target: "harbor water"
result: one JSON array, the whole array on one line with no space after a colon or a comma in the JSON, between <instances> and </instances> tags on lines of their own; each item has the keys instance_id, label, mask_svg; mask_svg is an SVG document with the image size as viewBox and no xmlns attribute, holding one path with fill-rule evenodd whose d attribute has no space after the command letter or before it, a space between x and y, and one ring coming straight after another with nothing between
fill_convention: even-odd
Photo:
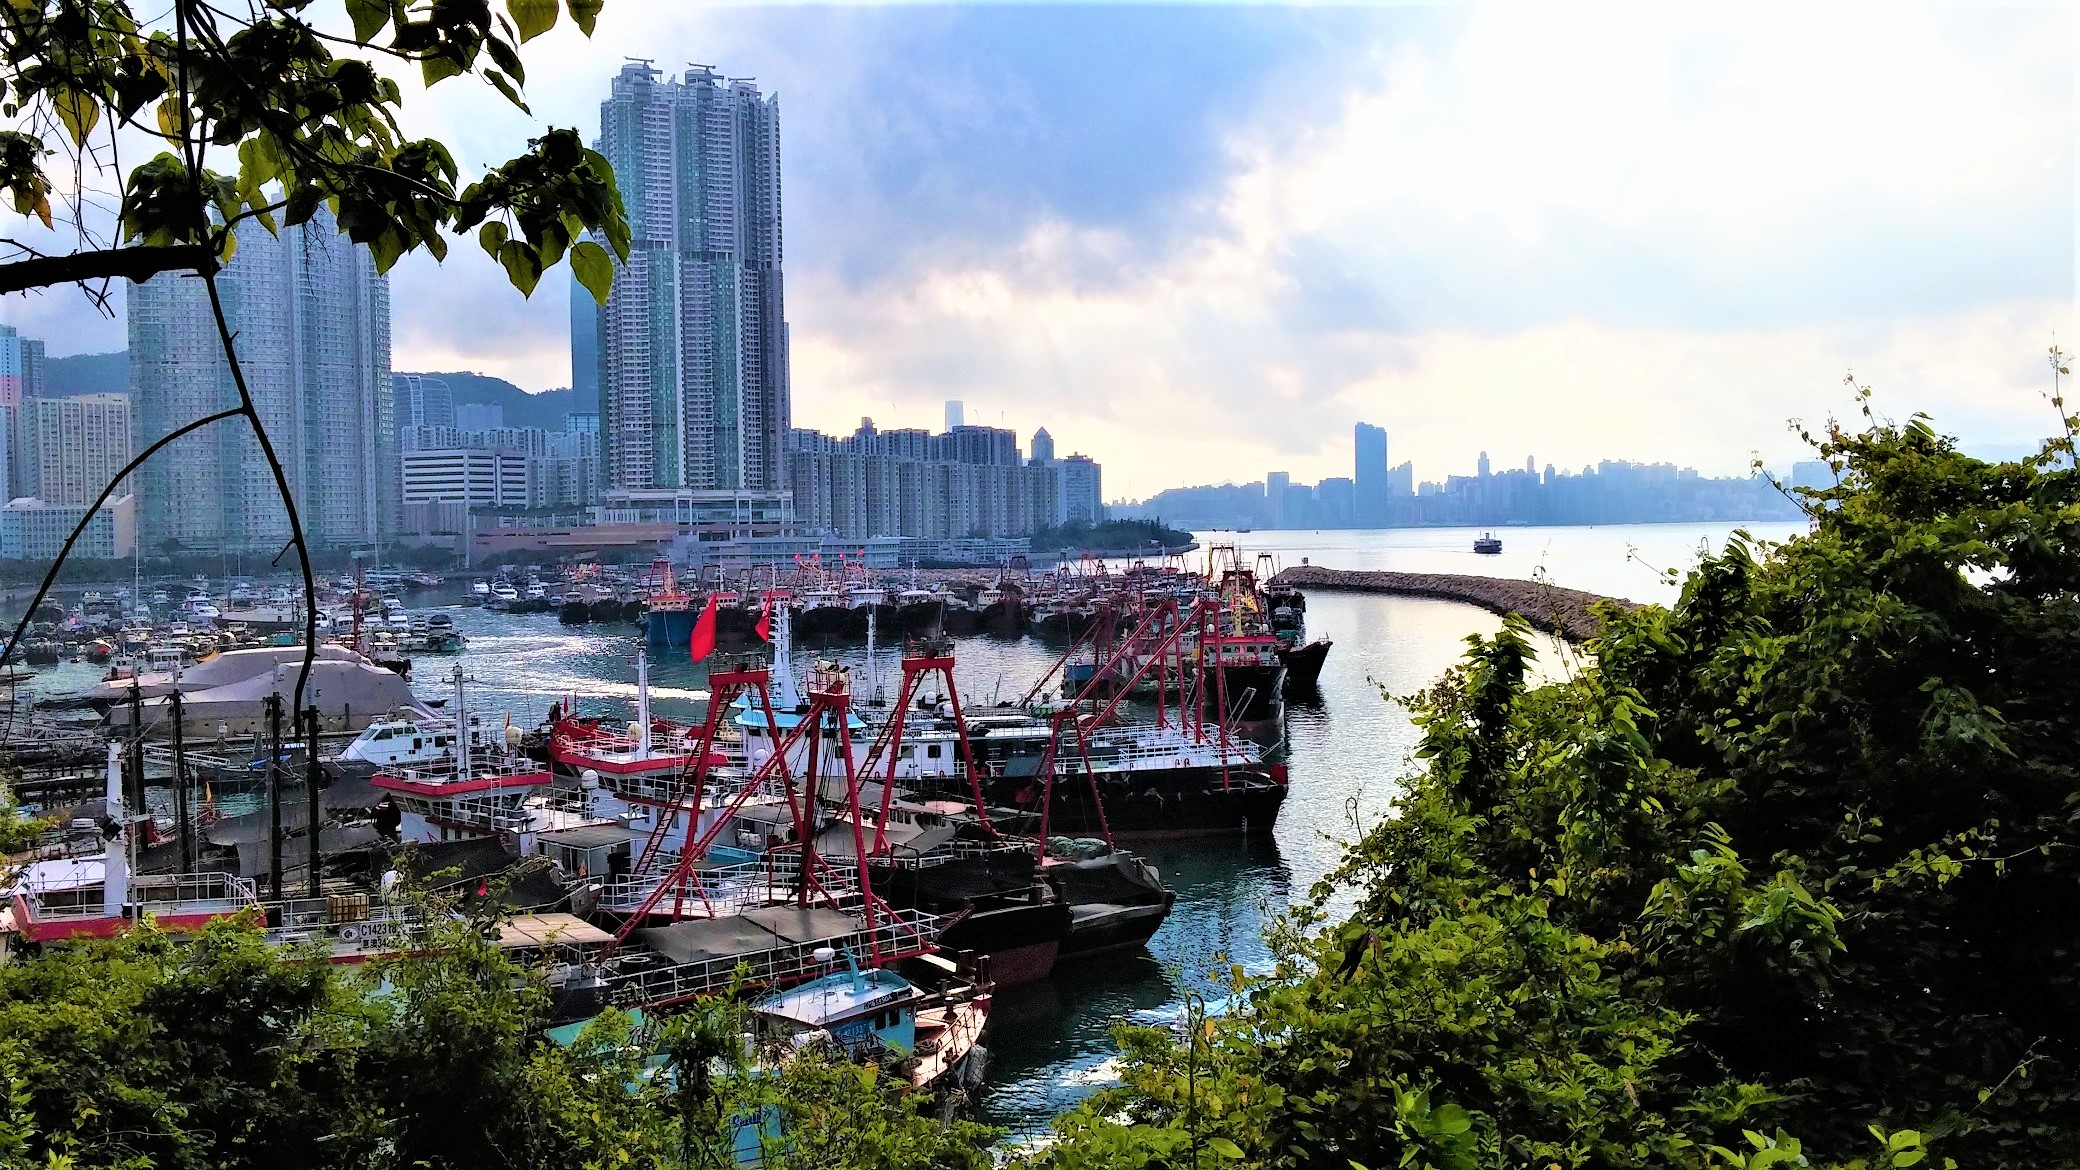
<instances>
[{"instance_id":1,"label":"harbor water","mask_svg":"<svg viewBox=\"0 0 2080 1170\"><path fill-rule=\"evenodd\" d=\"M985 1042L992 1054L980 1108L985 1119L1025 1134L1041 1131L1052 1116L1111 1079L1112 1027L1120 1020L1169 1023L1192 990L1216 998L1213 972L1235 962L1256 969L1268 959L1261 934L1266 923L1331 869L1357 828L1387 815L1402 779L1414 770L1415 727L1396 697L1424 690L1459 658L1467 636L1497 631L1502 619L1476 608L1446 601L1318 591L1308 596L1308 636L1334 640L1316 699L1288 702L1278 720L1254 733L1289 764L1291 791L1270 838L1179 840L1136 844L1177 892L1175 910L1144 951L1059 968L1049 982L1000 990ZM1729 524L1501 529L1502 554L1474 555L1472 530L1201 532L1200 543L1236 544L1246 565L1267 552L1283 567L1307 562L1334 568L1469 573L1531 579L1650 603L1674 599L1666 572L1691 567L1702 549L1719 547L1736 526ZM428 700L447 700L456 661L472 679L470 709L481 719L534 728L554 702L587 714L630 715L641 632L634 624L564 627L555 614L517 615L459 606L449 610L467 645L457 656L421 656L413 667L414 688ZM1063 649L1048 640L978 636L958 641L956 679L970 706L1020 702ZM724 645L707 664L693 664L683 647L651 648L652 707L660 716L692 722L703 715L708 666L727 666L753 648ZM825 647L798 640L798 670L819 656L853 665L856 695L897 698L897 647L885 642L872 663L860 643ZM1554 674L1568 670L1567 648L1544 639L1540 668ZM69 665L45 671L39 690L61 693L70 674L90 669ZM1782 540L1799 525L1743 525L1761 539ZM414 597L414 607L439 605L440 596Z\"/></svg>"},{"instance_id":2,"label":"harbor water","mask_svg":"<svg viewBox=\"0 0 2080 1170\"><path fill-rule=\"evenodd\" d=\"M1139 842L1179 895L1172 914L1144 952L1060 968L1049 982L1001 990L985 1041L993 1056L981 1106L986 1119L1021 1132L1043 1130L1051 1117L1110 1080L1116 1021L1170 1022L1189 990L1217 996L1213 974L1232 962L1256 968L1268 958L1261 936L1266 923L1334 866L1356 826L1386 815L1401 779L1412 771L1416 732L1405 708L1392 700L1425 689L1458 659L1469 635L1495 633L1502 619L1470 606L1434 600L1318 591L1309 597L1308 634L1335 640L1315 700L1287 703L1278 724L1259 731L1289 763L1292 789L1271 839ZM1198 533L1200 543L1235 543L1248 563L1265 551L1282 566L1309 562L1337 568L1469 573L1527 578L1643 601L1674 600L1664 572L1693 566L1701 549L1720 547L1737 526L1728 524L1503 529L1504 551L1495 557L1471 553L1473 530L1277 531ZM553 702L575 700L582 713L626 714L632 707L638 636L633 626L563 627L554 615L516 616L459 609L456 622L469 641L460 660L476 680L472 708L531 727ZM1018 702L1054 662L1062 647L1049 641L976 636L958 642L956 676L965 702ZM692 720L703 711L706 669L666 649L652 666L653 703L661 715ZM802 662L828 656L853 666L856 686L871 693L865 647L855 643L834 647L796 646ZM873 669L889 702L901 684L894 647L884 646ZM440 698L446 660L428 657L416 672L421 693ZM1564 671L1564 645L1546 640L1541 669ZM1799 525L1744 525L1757 538L1783 540ZM732 647L725 646L710 662L728 664Z\"/></svg>"}]
</instances>

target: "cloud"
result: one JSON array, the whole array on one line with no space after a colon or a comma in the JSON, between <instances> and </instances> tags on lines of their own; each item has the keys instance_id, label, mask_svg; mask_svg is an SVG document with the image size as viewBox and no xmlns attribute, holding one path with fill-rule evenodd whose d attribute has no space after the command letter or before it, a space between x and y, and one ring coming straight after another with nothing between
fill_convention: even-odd
<instances>
[{"instance_id":1,"label":"cloud","mask_svg":"<svg viewBox=\"0 0 2080 1170\"><path fill-rule=\"evenodd\" d=\"M1927 408L1948 428L1976 436L2040 431L2041 348L2072 317L2072 28L2064 12L1947 13L1777 10L1726 17L1650 10L1539 11L1512 6L1480 9L1443 35L1384 36L1347 50L1371 66L1328 117L1285 117L1269 88L1257 115L1225 138L1226 175L1183 207L1197 230L1152 254L1117 228L1043 216L992 255L963 255L854 296L795 268L796 390L864 409L879 401L920 413L941 395L997 404L1026 431L1039 424L1109 464L1108 494L1290 470L1303 477L1347 473L1349 424L1359 417L1386 425L1424 475L1463 470L1481 447L1576 465L1604 457L1667 458L1734 473L1757 451L1778 463L1797 453L1784 420L1848 406L1839 378L1853 366L1903 412Z\"/></svg>"},{"instance_id":2,"label":"cloud","mask_svg":"<svg viewBox=\"0 0 2080 1170\"><path fill-rule=\"evenodd\" d=\"M545 123L595 130L598 103L624 51L711 62L781 95L787 208L788 294L797 423L845 432L864 414L884 426L937 425L942 398L1104 461L1109 496L1287 470L1300 479L1348 473L1350 422L1377 421L1426 477L1465 469L1482 448L1504 463L1667 457L1723 472L1796 453L1783 422L1848 407L1839 379L1852 366L1899 414L1926 408L1946 427L1986 442L2041 432L2042 348L2073 325L2073 16L2062 8L1478 7L1433 9L1025 8L723 8L615 2L591 41L564 27L529 46L531 118L452 80L408 108L407 130L449 140L466 170L504 159ZM567 282L552 278L527 302L467 243L443 266L409 258L392 282L397 368L475 368L544 389L568 382ZM64 353L121 343L121 330L11 297L0 312Z\"/></svg>"}]
</instances>

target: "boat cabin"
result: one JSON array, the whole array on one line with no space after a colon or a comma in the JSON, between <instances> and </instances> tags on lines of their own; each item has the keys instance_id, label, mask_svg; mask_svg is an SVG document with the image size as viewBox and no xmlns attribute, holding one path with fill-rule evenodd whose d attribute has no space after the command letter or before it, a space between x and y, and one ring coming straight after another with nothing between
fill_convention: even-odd
<instances>
[{"instance_id":1,"label":"boat cabin","mask_svg":"<svg viewBox=\"0 0 2080 1170\"><path fill-rule=\"evenodd\" d=\"M371 724L341 752L341 761L362 761L380 766L433 764L452 755L455 747L452 729L427 727L408 720L387 720Z\"/></svg>"},{"instance_id":2,"label":"boat cabin","mask_svg":"<svg viewBox=\"0 0 2080 1170\"><path fill-rule=\"evenodd\" d=\"M921 993L907 980L887 969L852 967L767 996L753 1004L752 1013L758 1039L799 1048L826 1041L833 1042L854 1058L912 1054L917 1046L916 1012Z\"/></svg>"}]
</instances>

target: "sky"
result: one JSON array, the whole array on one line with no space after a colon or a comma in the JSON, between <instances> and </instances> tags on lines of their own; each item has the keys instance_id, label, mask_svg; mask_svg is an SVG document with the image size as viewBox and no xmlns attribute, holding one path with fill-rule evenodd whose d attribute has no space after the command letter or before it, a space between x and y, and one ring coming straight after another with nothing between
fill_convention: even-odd
<instances>
[{"instance_id":1,"label":"sky","mask_svg":"<svg viewBox=\"0 0 2080 1170\"><path fill-rule=\"evenodd\" d=\"M964 400L969 421L1051 432L1059 450L1098 458L1110 499L1186 484L1351 475L1353 422L1375 422L1421 480L1468 472L1483 449L1501 466L1661 459L1738 475L1758 456L1779 467L1802 453L1791 424L1853 414L1850 373L1890 418L1925 411L1942 430L1981 444L2029 441L2050 429L2048 347L2075 334L2076 23L2068 7L1484 5L1355 9L1214 6L740 7L611 0L590 41L566 25L525 47L533 118L458 80L411 99L406 130L448 140L466 169L502 161L545 124L597 131L598 105L624 57L645 53L669 71L702 61L780 96L794 422L819 429L940 425L944 399ZM394 369L476 369L539 390L569 384L568 283L553 278L524 300L472 245L440 264L410 257L392 273ZM0 298L0 316L61 354L121 348L124 331L69 295Z\"/></svg>"}]
</instances>

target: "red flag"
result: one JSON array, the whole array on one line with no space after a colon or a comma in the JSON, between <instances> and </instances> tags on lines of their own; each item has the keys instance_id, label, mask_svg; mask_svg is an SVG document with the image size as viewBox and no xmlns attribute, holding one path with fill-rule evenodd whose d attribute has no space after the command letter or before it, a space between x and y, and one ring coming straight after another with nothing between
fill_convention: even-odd
<instances>
[{"instance_id":1,"label":"red flag","mask_svg":"<svg viewBox=\"0 0 2080 1170\"><path fill-rule=\"evenodd\" d=\"M761 615L755 626L755 633L762 640L771 642L771 624L772 596L768 593L763 600Z\"/></svg>"},{"instance_id":2,"label":"red flag","mask_svg":"<svg viewBox=\"0 0 2080 1170\"><path fill-rule=\"evenodd\" d=\"M693 627L690 640L690 654L693 662L700 662L713 653L716 645L717 599L712 593L707 600L705 608Z\"/></svg>"}]
</instances>

